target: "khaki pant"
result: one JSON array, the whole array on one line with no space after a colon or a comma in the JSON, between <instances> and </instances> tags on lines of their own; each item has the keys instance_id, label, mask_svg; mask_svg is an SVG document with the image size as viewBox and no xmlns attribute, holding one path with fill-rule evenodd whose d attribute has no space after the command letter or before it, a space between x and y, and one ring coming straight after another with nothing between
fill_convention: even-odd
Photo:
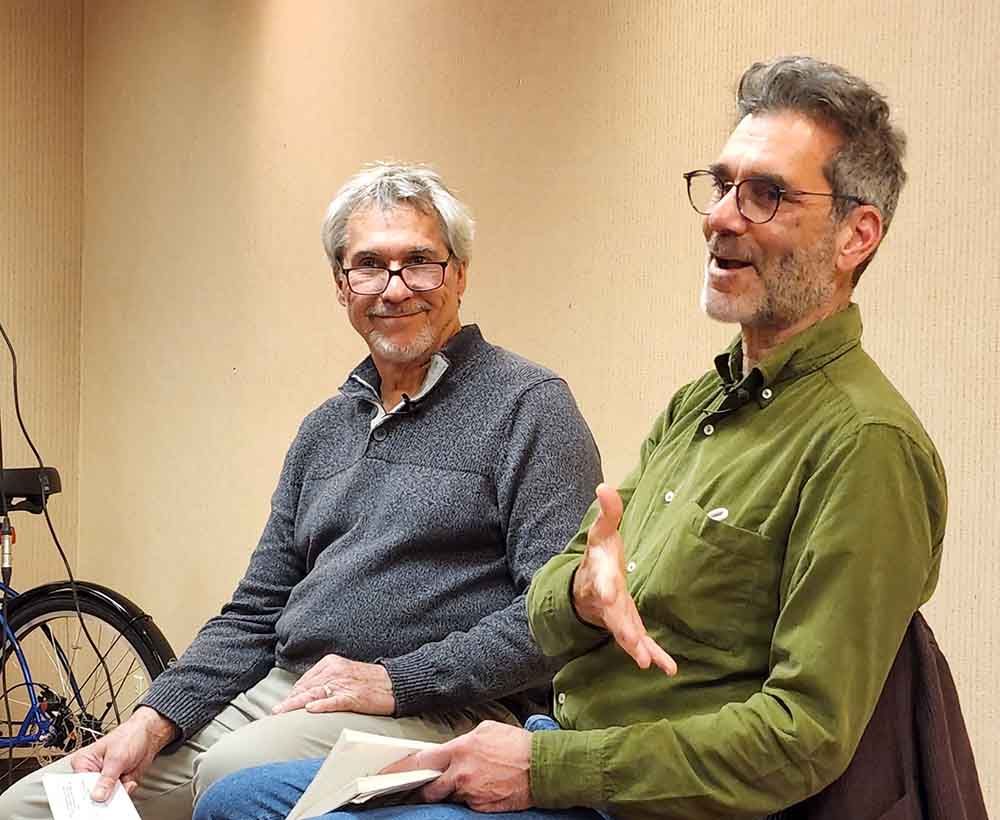
<instances>
[{"instance_id":1,"label":"khaki pant","mask_svg":"<svg viewBox=\"0 0 1000 820\"><path fill-rule=\"evenodd\" d=\"M514 715L495 703L455 711L402 718L396 718L347 713L310 714L303 710L273 716L270 709L287 696L298 677L275 667L259 684L234 699L219 715L172 754L157 757L132 797L143 820L190 820L195 799L217 780L238 769L283 760L324 756L334 744L343 728L422 740L443 741L469 731L485 718L514 723ZM0 795L0 818L7 820L48 820L52 818L41 782L43 772L70 772L67 757L17 782Z\"/></svg>"}]
</instances>

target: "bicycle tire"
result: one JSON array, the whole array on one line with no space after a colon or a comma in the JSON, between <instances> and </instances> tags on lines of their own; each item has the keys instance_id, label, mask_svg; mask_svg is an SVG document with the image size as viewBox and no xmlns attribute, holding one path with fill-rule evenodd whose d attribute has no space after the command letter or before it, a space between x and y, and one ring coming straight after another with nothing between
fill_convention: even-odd
<instances>
[{"instance_id":1,"label":"bicycle tire","mask_svg":"<svg viewBox=\"0 0 1000 820\"><path fill-rule=\"evenodd\" d=\"M64 591L9 607L8 623L27 657L35 694L44 700L53 725L47 738L16 753L18 766L26 766L29 759L42 766L98 739L126 719L152 682L175 656L169 644L147 615L132 616L82 587L78 591L79 606L90 633L107 665L107 674L81 628L72 594ZM1 661L6 667L7 699L11 704L11 714L5 718L12 730L28 709L27 685L14 653L5 645Z\"/></svg>"}]
</instances>

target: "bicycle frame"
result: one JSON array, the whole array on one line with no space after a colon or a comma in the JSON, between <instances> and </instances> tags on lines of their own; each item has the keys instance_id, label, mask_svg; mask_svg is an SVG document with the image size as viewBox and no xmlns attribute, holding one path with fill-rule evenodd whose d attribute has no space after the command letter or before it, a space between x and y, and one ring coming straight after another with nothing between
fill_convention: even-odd
<instances>
[{"instance_id":1,"label":"bicycle frame","mask_svg":"<svg viewBox=\"0 0 1000 820\"><path fill-rule=\"evenodd\" d=\"M52 722L47 716L45 705L39 702L28 663L20 646L8 623L0 612L0 620L4 633L4 650L9 645L16 655L27 688L30 705L16 735L10 736L0 735L0 749L8 749L12 747L25 747L46 742ZM0 582L0 590L8 601L18 596L16 591ZM74 694L80 696L74 679L73 684ZM63 655L61 648L56 648L62 659Z\"/></svg>"}]
</instances>

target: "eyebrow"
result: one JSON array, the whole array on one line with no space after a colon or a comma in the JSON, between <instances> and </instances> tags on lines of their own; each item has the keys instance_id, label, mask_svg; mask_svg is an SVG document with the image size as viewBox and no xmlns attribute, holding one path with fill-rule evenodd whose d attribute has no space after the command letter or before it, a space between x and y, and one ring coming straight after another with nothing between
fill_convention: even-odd
<instances>
[{"instance_id":1,"label":"eyebrow","mask_svg":"<svg viewBox=\"0 0 1000 820\"><path fill-rule=\"evenodd\" d=\"M415 246L406 250L402 257L404 259L418 255L433 256L438 252L431 246ZM359 249L350 255L348 259L351 262L364 257L372 257L380 260L384 260L384 256L382 252L374 249Z\"/></svg>"},{"instance_id":2,"label":"eyebrow","mask_svg":"<svg viewBox=\"0 0 1000 820\"><path fill-rule=\"evenodd\" d=\"M782 188L791 192L795 190L782 175L775 173L762 172L760 173L752 173L746 178L762 179L775 184ZM708 170L719 177L728 181L732 181L732 175L728 167L722 163L713 163L708 166Z\"/></svg>"}]
</instances>

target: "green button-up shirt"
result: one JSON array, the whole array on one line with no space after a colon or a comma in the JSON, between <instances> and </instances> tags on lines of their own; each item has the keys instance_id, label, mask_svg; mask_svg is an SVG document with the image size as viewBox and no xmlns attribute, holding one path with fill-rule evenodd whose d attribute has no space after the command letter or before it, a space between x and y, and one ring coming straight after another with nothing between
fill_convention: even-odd
<instances>
[{"instance_id":1,"label":"green button-up shirt","mask_svg":"<svg viewBox=\"0 0 1000 820\"><path fill-rule=\"evenodd\" d=\"M877 700L910 618L936 586L946 514L945 475L935 448L910 407L860 346L861 316L854 305L792 338L744 376L739 338L716 361L716 369L677 392L641 448L640 463L619 488L625 505L622 523L628 585L650 635L678 661L679 673L671 679L656 669L642 670L603 632L576 618L569 591L597 508L591 508L572 543L536 574L527 599L532 632L546 653L573 657L554 678L556 717L565 730L533 734L531 784L536 803L543 807L594 806L622 817L718 818L760 816L794 803L826 786L846 768Z\"/></svg>"}]
</instances>

